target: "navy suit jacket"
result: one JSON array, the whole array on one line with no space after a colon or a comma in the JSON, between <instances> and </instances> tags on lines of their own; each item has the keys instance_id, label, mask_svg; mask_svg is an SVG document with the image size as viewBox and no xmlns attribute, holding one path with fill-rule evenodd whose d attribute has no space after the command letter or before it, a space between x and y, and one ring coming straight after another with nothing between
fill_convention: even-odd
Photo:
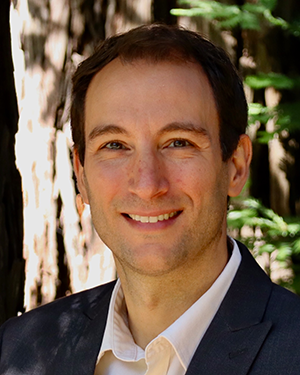
<instances>
[{"instance_id":1,"label":"navy suit jacket","mask_svg":"<svg viewBox=\"0 0 300 375\"><path fill-rule=\"evenodd\" d=\"M197 349L186 374L191 375L300 375L300 298L288 291L272 283L243 245L239 244L242 256L241 264L230 288L212 322ZM93 375L105 327L111 294L115 283L108 284L55 301L8 321L0 329L0 375Z\"/></svg>"}]
</instances>

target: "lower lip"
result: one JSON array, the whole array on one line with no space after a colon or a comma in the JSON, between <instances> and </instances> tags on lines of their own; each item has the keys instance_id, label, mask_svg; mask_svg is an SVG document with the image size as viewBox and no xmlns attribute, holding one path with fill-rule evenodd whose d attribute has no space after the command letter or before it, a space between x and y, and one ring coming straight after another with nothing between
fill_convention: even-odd
<instances>
[{"instance_id":1,"label":"lower lip","mask_svg":"<svg viewBox=\"0 0 300 375\"><path fill-rule=\"evenodd\" d=\"M123 216L127 221L130 225L137 229L145 231L155 231L167 228L173 224L181 214L180 212L179 214L173 217L168 219L169 220L158 221L155 223L143 223L139 221L134 220L124 214Z\"/></svg>"}]
</instances>

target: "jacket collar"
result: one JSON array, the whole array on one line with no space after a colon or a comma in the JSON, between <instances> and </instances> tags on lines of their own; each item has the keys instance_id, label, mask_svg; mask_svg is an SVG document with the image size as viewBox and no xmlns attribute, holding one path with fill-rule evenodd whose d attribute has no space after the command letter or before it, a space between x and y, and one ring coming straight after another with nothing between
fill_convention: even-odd
<instances>
[{"instance_id":1,"label":"jacket collar","mask_svg":"<svg viewBox=\"0 0 300 375\"><path fill-rule=\"evenodd\" d=\"M95 288L84 293L85 302L81 297L81 302L83 305L81 311L84 312L79 315L77 320L74 324L73 330L70 336L70 341L68 344L68 353L59 353L62 357L61 360L56 361L60 367L57 371L62 375L90 375L94 374L97 359L105 329L111 294L115 285L115 281ZM65 354L72 354L68 356Z\"/></svg>"},{"instance_id":2,"label":"jacket collar","mask_svg":"<svg viewBox=\"0 0 300 375\"><path fill-rule=\"evenodd\" d=\"M242 257L242 262L229 290L222 303L216 315L197 349L188 369L186 375L196 375L204 373L217 374L243 375L247 373L267 335L272 325L269 321L264 322L263 318L273 285L267 276L257 264L248 250L244 245L238 243Z\"/></svg>"},{"instance_id":3,"label":"jacket collar","mask_svg":"<svg viewBox=\"0 0 300 375\"><path fill-rule=\"evenodd\" d=\"M269 321L264 322L263 317L272 288L272 284L270 280L257 264L245 246L239 243L239 247L242 255L242 261L233 282L216 315L198 347L187 371L186 375L212 374L233 375L246 375L267 335L272 325ZM72 358L72 363L67 364L67 371L60 374L85 375L93 375L96 362L105 328L110 299L115 282L97 288L90 295L89 301L85 305L83 319L79 319L78 340L75 351L76 355ZM74 326L74 332L78 329Z\"/></svg>"}]
</instances>

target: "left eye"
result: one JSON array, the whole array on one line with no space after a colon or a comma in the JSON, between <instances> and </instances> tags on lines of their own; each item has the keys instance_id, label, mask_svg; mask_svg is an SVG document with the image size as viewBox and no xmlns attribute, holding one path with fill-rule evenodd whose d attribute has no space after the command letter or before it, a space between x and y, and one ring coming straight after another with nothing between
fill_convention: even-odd
<instances>
[{"instance_id":1,"label":"left eye","mask_svg":"<svg viewBox=\"0 0 300 375\"><path fill-rule=\"evenodd\" d=\"M187 140L181 139L177 139L170 143L169 147L179 148L184 147L190 146L191 144Z\"/></svg>"},{"instance_id":2,"label":"left eye","mask_svg":"<svg viewBox=\"0 0 300 375\"><path fill-rule=\"evenodd\" d=\"M125 148L122 143L114 141L115 142L110 142L105 145L105 149L106 148L114 150L120 150Z\"/></svg>"}]
</instances>

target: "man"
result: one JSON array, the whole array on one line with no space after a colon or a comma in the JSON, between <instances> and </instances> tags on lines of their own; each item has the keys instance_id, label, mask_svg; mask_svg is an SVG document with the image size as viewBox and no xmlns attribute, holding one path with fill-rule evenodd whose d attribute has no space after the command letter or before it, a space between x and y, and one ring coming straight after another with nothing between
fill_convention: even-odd
<instances>
[{"instance_id":1,"label":"man","mask_svg":"<svg viewBox=\"0 0 300 375\"><path fill-rule=\"evenodd\" d=\"M10 375L25 374L145 374L149 375L244 374L300 374L298 315L300 311L299 298L272 283L255 262L244 246L226 236L226 217L228 197L238 195L246 182L251 158L251 143L245 132L247 121L247 107L240 79L225 53L194 32L160 25L153 25L138 28L106 40L91 57L81 64L75 74L71 118L74 143L74 166L81 197L91 208L93 222L100 237L112 249L119 277L118 281L53 302L7 322L0 333L2 338L0 374Z\"/></svg>"}]
</instances>

